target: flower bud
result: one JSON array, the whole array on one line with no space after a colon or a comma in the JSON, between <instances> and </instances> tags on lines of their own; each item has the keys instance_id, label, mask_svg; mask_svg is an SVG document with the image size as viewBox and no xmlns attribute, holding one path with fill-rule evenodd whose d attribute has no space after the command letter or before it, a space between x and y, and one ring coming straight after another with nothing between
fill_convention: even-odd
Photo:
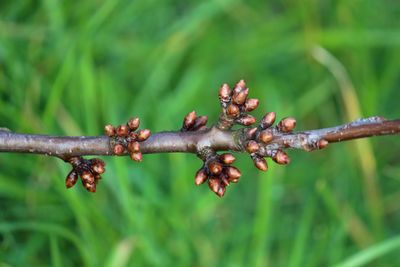
<instances>
[{"instance_id":1,"label":"flower bud","mask_svg":"<svg viewBox=\"0 0 400 267\"><path fill-rule=\"evenodd\" d=\"M268 167L267 163L265 159L260 157L254 157L253 160L254 164L256 167L257 168L262 171L267 171Z\"/></svg>"},{"instance_id":2,"label":"flower bud","mask_svg":"<svg viewBox=\"0 0 400 267\"><path fill-rule=\"evenodd\" d=\"M203 168L202 168L198 170L195 177L195 184L198 185L202 184L206 181L208 177L205 169Z\"/></svg>"},{"instance_id":3,"label":"flower bud","mask_svg":"<svg viewBox=\"0 0 400 267\"><path fill-rule=\"evenodd\" d=\"M116 134L120 137L124 137L128 136L129 132L129 129L127 125L121 125L117 127L116 130Z\"/></svg>"},{"instance_id":4,"label":"flower bud","mask_svg":"<svg viewBox=\"0 0 400 267\"><path fill-rule=\"evenodd\" d=\"M216 193L219 197L223 197L226 191L226 187L222 184L220 184L217 192Z\"/></svg>"},{"instance_id":5,"label":"flower bud","mask_svg":"<svg viewBox=\"0 0 400 267\"><path fill-rule=\"evenodd\" d=\"M253 140L251 140L247 142L246 147L246 151L251 154L252 153L254 153L258 151L259 147L258 143L255 141Z\"/></svg>"},{"instance_id":6,"label":"flower bud","mask_svg":"<svg viewBox=\"0 0 400 267\"><path fill-rule=\"evenodd\" d=\"M82 182L83 186L87 189L86 190L93 193L96 192L96 184L94 181L93 183L87 182L83 182L85 181Z\"/></svg>"},{"instance_id":7,"label":"flower bud","mask_svg":"<svg viewBox=\"0 0 400 267\"><path fill-rule=\"evenodd\" d=\"M230 166L226 168L226 173L228 177L229 181L233 181L239 179L241 175L241 172L236 167Z\"/></svg>"},{"instance_id":8,"label":"flower bud","mask_svg":"<svg viewBox=\"0 0 400 267\"><path fill-rule=\"evenodd\" d=\"M138 141L144 141L149 138L150 134L151 136L151 131L148 129L142 129L144 130L140 130L137 134L138 135L137 138Z\"/></svg>"},{"instance_id":9,"label":"flower bud","mask_svg":"<svg viewBox=\"0 0 400 267\"><path fill-rule=\"evenodd\" d=\"M290 163L290 159L288 155L284 152L280 150L278 150L274 157L271 158L277 163L282 165L286 165L286 164Z\"/></svg>"},{"instance_id":10,"label":"flower bud","mask_svg":"<svg viewBox=\"0 0 400 267\"><path fill-rule=\"evenodd\" d=\"M252 128L248 129L246 133L246 137L249 139L254 139L255 135L257 131L257 127Z\"/></svg>"},{"instance_id":11,"label":"flower bud","mask_svg":"<svg viewBox=\"0 0 400 267\"><path fill-rule=\"evenodd\" d=\"M294 129L296 125L296 121L295 119L291 117L287 117L287 118L282 119L277 126L280 131L285 132L290 132Z\"/></svg>"},{"instance_id":12,"label":"flower bud","mask_svg":"<svg viewBox=\"0 0 400 267\"><path fill-rule=\"evenodd\" d=\"M242 89L240 90L246 89L246 84L244 80L243 79L241 80L236 84L235 89L238 88Z\"/></svg>"},{"instance_id":13,"label":"flower bud","mask_svg":"<svg viewBox=\"0 0 400 267\"><path fill-rule=\"evenodd\" d=\"M76 183L78 179L78 175L73 169L67 176L65 182L67 188L69 188L73 187Z\"/></svg>"},{"instance_id":14,"label":"flower bud","mask_svg":"<svg viewBox=\"0 0 400 267\"><path fill-rule=\"evenodd\" d=\"M98 174L101 174L105 172L105 165L104 161L103 161L100 159L96 158L91 160L91 166L92 170Z\"/></svg>"},{"instance_id":15,"label":"flower bud","mask_svg":"<svg viewBox=\"0 0 400 267\"><path fill-rule=\"evenodd\" d=\"M225 187L229 185L230 184L229 180L227 176L222 174L220 177L222 185Z\"/></svg>"},{"instance_id":16,"label":"flower bud","mask_svg":"<svg viewBox=\"0 0 400 267\"><path fill-rule=\"evenodd\" d=\"M209 170L212 174L217 175L221 173L222 171L222 167L221 163L217 162L219 161L213 160L209 162L208 165Z\"/></svg>"},{"instance_id":17,"label":"flower bud","mask_svg":"<svg viewBox=\"0 0 400 267\"><path fill-rule=\"evenodd\" d=\"M194 124L197 116L195 111L193 111L189 113L185 116L183 124L183 129L187 130L193 127Z\"/></svg>"},{"instance_id":18,"label":"flower bud","mask_svg":"<svg viewBox=\"0 0 400 267\"><path fill-rule=\"evenodd\" d=\"M265 130L261 131L261 132L259 136L259 140L266 144L270 142L273 138L273 135L271 131L269 130Z\"/></svg>"},{"instance_id":19,"label":"flower bud","mask_svg":"<svg viewBox=\"0 0 400 267\"><path fill-rule=\"evenodd\" d=\"M228 83L227 85L226 83L222 85L219 91L219 99L224 102L229 102L230 100L231 92L231 88L230 90Z\"/></svg>"},{"instance_id":20,"label":"flower bud","mask_svg":"<svg viewBox=\"0 0 400 267\"><path fill-rule=\"evenodd\" d=\"M225 154L221 154L219 157L222 162L229 165L233 163L235 161L235 157L232 154L228 153L223 153Z\"/></svg>"},{"instance_id":21,"label":"flower bud","mask_svg":"<svg viewBox=\"0 0 400 267\"><path fill-rule=\"evenodd\" d=\"M321 149L322 149L328 146L329 142L328 141L324 139L320 139L318 142L318 148Z\"/></svg>"},{"instance_id":22,"label":"flower bud","mask_svg":"<svg viewBox=\"0 0 400 267\"><path fill-rule=\"evenodd\" d=\"M109 124L110 125L106 125L104 128L105 134L110 137L114 136L115 134L115 128L113 126Z\"/></svg>"},{"instance_id":23,"label":"flower bud","mask_svg":"<svg viewBox=\"0 0 400 267\"><path fill-rule=\"evenodd\" d=\"M140 150L140 146L139 142L135 141L130 142L128 143L128 147L127 147L129 152L139 152Z\"/></svg>"},{"instance_id":24,"label":"flower bud","mask_svg":"<svg viewBox=\"0 0 400 267\"><path fill-rule=\"evenodd\" d=\"M256 121L255 117L251 116L253 115L246 114L244 115L235 121L238 123L242 125L247 126L254 124Z\"/></svg>"},{"instance_id":25,"label":"flower bud","mask_svg":"<svg viewBox=\"0 0 400 267\"><path fill-rule=\"evenodd\" d=\"M206 116L200 116L196 118L193 126L193 130L200 130L200 128L206 125L208 120L208 117Z\"/></svg>"},{"instance_id":26,"label":"flower bud","mask_svg":"<svg viewBox=\"0 0 400 267\"><path fill-rule=\"evenodd\" d=\"M236 117L240 114L240 110L238 106L234 104L230 104L227 108L227 112L226 110L228 116L232 117Z\"/></svg>"},{"instance_id":27,"label":"flower bud","mask_svg":"<svg viewBox=\"0 0 400 267\"><path fill-rule=\"evenodd\" d=\"M246 112L250 112L254 110L258 107L259 103L259 100L258 99L250 98L251 99L247 99L245 103L244 108Z\"/></svg>"},{"instance_id":28,"label":"flower bud","mask_svg":"<svg viewBox=\"0 0 400 267\"><path fill-rule=\"evenodd\" d=\"M94 175L89 171L84 171L80 173L81 178L83 182L88 183L94 183Z\"/></svg>"},{"instance_id":29,"label":"flower bud","mask_svg":"<svg viewBox=\"0 0 400 267\"><path fill-rule=\"evenodd\" d=\"M142 160L142 153L140 152L134 152L136 153L131 153L130 155L131 159L137 162L141 162Z\"/></svg>"},{"instance_id":30,"label":"flower bud","mask_svg":"<svg viewBox=\"0 0 400 267\"><path fill-rule=\"evenodd\" d=\"M275 112L270 112L265 115L264 116L261 121L260 125L262 129L265 129L270 127L274 124L276 117L276 116Z\"/></svg>"},{"instance_id":31,"label":"flower bud","mask_svg":"<svg viewBox=\"0 0 400 267\"><path fill-rule=\"evenodd\" d=\"M113 149L114 154L117 155L121 155L123 154L125 150L124 146L120 144L116 144Z\"/></svg>"},{"instance_id":32,"label":"flower bud","mask_svg":"<svg viewBox=\"0 0 400 267\"><path fill-rule=\"evenodd\" d=\"M218 178L214 177L210 177L208 180L208 183L209 187L211 190L212 191L217 194L219 190L220 186L220 180L219 182Z\"/></svg>"},{"instance_id":33,"label":"flower bud","mask_svg":"<svg viewBox=\"0 0 400 267\"><path fill-rule=\"evenodd\" d=\"M140 123L140 119L138 118L131 118L128 122L127 124L130 129L130 130L134 131L139 127Z\"/></svg>"}]
</instances>

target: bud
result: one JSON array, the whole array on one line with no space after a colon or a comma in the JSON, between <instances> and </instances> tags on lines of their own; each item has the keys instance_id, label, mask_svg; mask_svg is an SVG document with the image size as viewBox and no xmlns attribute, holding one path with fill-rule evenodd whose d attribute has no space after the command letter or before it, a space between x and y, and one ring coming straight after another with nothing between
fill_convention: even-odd
<instances>
[{"instance_id":1,"label":"bud","mask_svg":"<svg viewBox=\"0 0 400 267\"><path fill-rule=\"evenodd\" d=\"M230 104L227 109L227 111L226 111L228 116L232 117L236 117L240 114L240 110L238 106L234 104Z\"/></svg>"},{"instance_id":2,"label":"bud","mask_svg":"<svg viewBox=\"0 0 400 267\"><path fill-rule=\"evenodd\" d=\"M259 103L259 100L258 99L250 98L252 99L247 99L245 103L244 108L246 112L250 112L254 110L258 107Z\"/></svg>"},{"instance_id":3,"label":"bud","mask_svg":"<svg viewBox=\"0 0 400 267\"><path fill-rule=\"evenodd\" d=\"M123 154L125 150L124 146L123 146L120 144L116 144L113 149L114 154L117 155L121 155Z\"/></svg>"},{"instance_id":4,"label":"bud","mask_svg":"<svg viewBox=\"0 0 400 267\"><path fill-rule=\"evenodd\" d=\"M73 170L67 175L65 182L67 188L69 188L73 187L76 183L78 179L78 177L77 173Z\"/></svg>"},{"instance_id":5,"label":"bud","mask_svg":"<svg viewBox=\"0 0 400 267\"><path fill-rule=\"evenodd\" d=\"M286 164L290 163L290 159L288 155L284 152L280 150L278 150L275 156L271 158L275 161L275 162L282 165L286 165Z\"/></svg>"},{"instance_id":6,"label":"bud","mask_svg":"<svg viewBox=\"0 0 400 267\"><path fill-rule=\"evenodd\" d=\"M213 160L209 162L208 165L209 170L212 174L217 175L221 173L222 171L222 167L221 163L217 162L219 161Z\"/></svg>"},{"instance_id":7,"label":"bud","mask_svg":"<svg viewBox=\"0 0 400 267\"><path fill-rule=\"evenodd\" d=\"M246 90L234 91L234 92L232 96L232 102L235 104L239 105L243 105L245 103L248 93L248 89L244 89Z\"/></svg>"},{"instance_id":8,"label":"bud","mask_svg":"<svg viewBox=\"0 0 400 267\"><path fill-rule=\"evenodd\" d=\"M221 175L220 177L222 185L225 187L229 185L230 183L228 177L224 175Z\"/></svg>"},{"instance_id":9,"label":"bud","mask_svg":"<svg viewBox=\"0 0 400 267\"><path fill-rule=\"evenodd\" d=\"M265 129L268 128L274 124L276 117L276 116L275 112L270 112L263 116L260 124L261 128Z\"/></svg>"},{"instance_id":10,"label":"bud","mask_svg":"<svg viewBox=\"0 0 400 267\"><path fill-rule=\"evenodd\" d=\"M233 163L235 161L235 157L232 154L228 153L223 153L225 154L221 154L219 157L222 162L229 165Z\"/></svg>"},{"instance_id":11,"label":"bud","mask_svg":"<svg viewBox=\"0 0 400 267\"><path fill-rule=\"evenodd\" d=\"M124 137L128 136L129 130L128 126L126 125L121 125L117 127L116 130L116 134L120 137Z\"/></svg>"},{"instance_id":12,"label":"bud","mask_svg":"<svg viewBox=\"0 0 400 267\"><path fill-rule=\"evenodd\" d=\"M137 152L135 153L131 153L130 156L131 159L137 162L141 162L142 160L142 154L141 152Z\"/></svg>"},{"instance_id":13,"label":"bud","mask_svg":"<svg viewBox=\"0 0 400 267\"><path fill-rule=\"evenodd\" d=\"M244 89L246 89L246 84L244 80L243 79L241 80L236 84L235 88L239 88L243 90Z\"/></svg>"},{"instance_id":14,"label":"bud","mask_svg":"<svg viewBox=\"0 0 400 267\"><path fill-rule=\"evenodd\" d=\"M207 124L208 118L207 116L200 116L196 118L194 123L193 128L195 130L199 130L204 126Z\"/></svg>"},{"instance_id":15,"label":"bud","mask_svg":"<svg viewBox=\"0 0 400 267\"><path fill-rule=\"evenodd\" d=\"M129 142L127 147L129 152L139 152L140 150L140 146L139 142L135 141L131 141L133 142Z\"/></svg>"},{"instance_id":16,"label":"bud","mask_svg":"<svg viewBox=\"0 0 400 267\"><path fill-rule=\"evenodd\" d=\"M296 121L295 119L291 117L287 117L287 118L282 119L277 126L280 131L285 132L290 132L294 129L296 125Z\"/></svg>"},{"instance_id":17,"label":"bud","mask_svg":"<svg viewBox=\"0 0 400 267\"><path fill-rule=\"evenodd\" d=\"M222 85L219 91L219 99L224 102L229 102L230 100L231 92L231 88L230 90L228 83L227 85L226 83Z\"/></svg>"},{"instance_id":18,"label":"bud","mask_svg":"<svg viewBox=\"0 0 400 267\"><path fill-rule=\"evenodd\" d=\"M94 183L94 175L89 171L82 171L84 172L80 173L81 178L83 182L88 183Z\"/></svg>"},{"instance_id":19,"label":"bud","mask_svg":"<svg viewBox=\"0 0 400 267\"><path fill-rule=\"evenodd\" d=\"M219 182L218 178L214 177L210 177L208 180L208 183L209 187L211 190L212 191L217 194L219 190L220 186L220 180Z\"/></svg>"},{"instance_id":20,"label":"bud","mask_svg":"<svg viewBox=\"0 0 400 267\"><path fill-rule=\"evenodd\" d=\"M139 127L140 123L140 119L138 118L131 118L128 122L127 124L130 129L130 130L134 131Z\"/></svg>"},{"instance_id":21,"label":"bud","mask_svg":"<svg viewBox=\"0 0 400 267\"><path fill-rule=\"evenodd\" d=\"M226 187L222 184L220 184L220 185L217 192L216 193L219 197L223 197L226 191Z\"/></svg>"},{"instance_id":22,"label":"bud","mask_svg":"<svg viewBox=\"0 0 400 267\"><path fill-rule=\"evenodd\" d=\"M138 137L138 133L133 131L132 130L129 134L130 139L132 140L136 140Z\"/></svg>"},{"instance_id":23,"label":"bud","mask_svg":"<svg viewBox=\"0 0 400 267\"><path fill-rule=\"evenodd\" d=\"M137 139L139 141L144 141L151 135L151 131L148 129L142 129L144 130L140 130L137 134L138 134Z\"/></svg>"},{"instance_id":24,"label":"bud","mask_svg":"<svg viewBox=\"0 0 400 267\"><path fill-rule=\"evenodd\" d=\"M254 139L255 135L257 131L257 127L253 127L255 128L251 128L247 130L246 135L247 139Z\"/></svg>"},{"instance_id":25,"label":"bud","mask_svg":"<svg viewBox=\"0 0 400 267\"><path fill-rule=\"evenodd\" d=\"M110 125L106 125L104 128L105 134L110 137L114 136L115 134L115 128L113 126L109 124Z\"/></svg>"},{"instance_id":26,"label":"bud","mask_svg":"<svg viewBox=\"0 0 400 267\"><path fill-rule=\"evenodd\" d=\"M238 123L242 125L247 126L254 124L256 121L255 117L251 116L253 115L246 114L244 115L235 121Z\"/></svg>"},{"instance_id":27,"label":"bud","mask_svg":"<svg viewBox=\"0 0 400 267\"><path fill-rule=\"evenodd\" d=\"M269 130L264 130L260 133L259 138L259 140L266 144L270 142L273 138L273 135L271 131Z\"/></svg>"},{"instance_id":28,"label":"bud","mask_svg":"<svg viewBox=\"0 0 400 267\"><path fill-rule=\"evenodd\" d=\"M100 179L101 181L101 175L99 174L97 174L94 176L96 185L99 181Z\"/></svg>"},{"instance_id":29,"label":"bud","mask_svg":"<svg viewBox=\"0 0 400 267\"><path fill-rule=\"evenodd\" d=\"M95 182L91 183L87 182L82 182L84 187L86 188L86 190L93 193L96 192L96 184Z\"/></svg>"},{"instance_id":30,"label":"bud","mask_svg":"<svg viewBox=\"0 0 400 267\"><path fill-rule=\"evenodd\" d=\"M268 167L267 163L265 159L260 157L254 157L253 160L254 164L256 167L257 168L262 171L267 171Z\"/></svg>"},{"instance_id":31,"label":"bud","mask_svg":"<svg viewBox=\"0 0 400 267\"><path fill-rule=\"evenodd\" d=\"M193 111L189 113L185 116L183 124L183 129L189 130L188 129L192 128L193 124L194 126L195 120L197 116L195 111Z\"/></svg>"},{"instance_id":32,"label":"bud","mask_svg":"<svg viewBox=\"0 0 400 267\"><path fill-rule=\"evenodd\" d=\"M328 146L329 142L328 141L324 139L320 139L318 142L318 148L321 149L322 149Z\"/></svg>"},{"instance_id":33,"label":"bud","mask_svg":"<svg viewBox=\"0 0 400 267\"><path fill-rule=\"evenodd\" d=\"M99 159L96 158L91 160L91 167L94 172L98 174L101 174L105 172L105 164L103 160Z\"/></svg>"},{"instance_id":34,"label":"bud","mask_svg":"<svg viewBox=\"0 0 400 267\"><path fill-rule=\"evenodd\" d=\"M250 140L249 142L248 140L246 147L246 151L249 153L254 153L258 151L259 147L258 143L256 141L252 140Z\"/></svg>"},{"instance_id":35,"label":"bud","mask_svg":"<svg viewBox=\"0 0 400 267\"><path fill-rule=\"evenodd\" d=\"M236 167L230 166L226 168L226 173L230 182L231 181L233 182L234 180L238 180L240 178L241 174L241 172Z\"/></svg>"},{"instance_id":36,"label":"bud","mask_svg":"<svg viewBox=\"0 0 400 267\"><path fill-rule=\"evenodd\" d=\"M203 168L202 168L198 170L195 177L195 184L198 185L202 184L206 181L208 177L205 169Z\"/></svg>"}]
</instances>

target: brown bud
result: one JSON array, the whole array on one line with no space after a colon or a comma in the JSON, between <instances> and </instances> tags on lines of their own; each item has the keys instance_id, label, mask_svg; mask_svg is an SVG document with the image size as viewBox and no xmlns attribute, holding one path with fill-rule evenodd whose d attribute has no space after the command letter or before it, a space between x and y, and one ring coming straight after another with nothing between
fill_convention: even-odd
<instances>
[{"instance_id":1,"label":"brown bud","mask_svg":"<svg viewBox=\"0 0 400 267\"><path fill-rule=\"evenodd\" d=\"M238 123L242 125L247 126L254 124L256 121L255 117L251 116L253 115L246 114L244 115L235 121Z\"/></svg>"},{"instance_id":2,"label":"brown bud","mask_svg":"<svg viewBox=\"0 0 400 267\"><path fill-rule=\"evenodd\" d=\"M221 154L219 157L222 162L229 165L233 163L235 161L235 157L232 154L228 153L223 153L225 154Z\"/></svg>"},{"instance_id":3,"label":"brown bud","mask_svg":"<svg viewBox=\"0 0 400 267\"><path fill-rule=\"evenodd\" d=\"M129 129L127 125L121 125L117 127L116 130L116 134L121 137L126 137L129 133Z\"/></svg>"},{"instance_id":4,"label":"brown bud","mask_svg":"<svg viewBox=\"0 0 400 267\"><path fill-rule=\"evenodd\" d=\"M135 141L131 141L133 142L129 142L127 147L129 152L139 152L140 150L140 146L139 142Z\"/></svg>"},{"instance_id":5,"label":"brown bud","mask_svg":"<svg viewBox=\"0 0 400 267\"><path fill-rule=\"evenodd\" d=\"M73 170L67 175L65 182L67 188L69 188L73 187L76 183L78 179L78 177L77 173Z\"/></svg>"},{"instance_id":6,"label":"brown bud","mask_svg":"<svg viewBox=\"0 0 400 267\"><path fill-rule=\"evenodd\" d=\"M113 149L114 154L117 155L121 155L123 154L125 150L124 146L120 144L116 144Z\"/></svg>"},{"instance_id":7,"label":"brown bud","mask_svg":"<svg viewBox=\"0 0 400 267\"><path fill-rule=\"evenodd\" d=\"M253 160L254 164L256 167L257 168L262 171L267 171L268 167L267 163L265 159L260 157L254 157Z\"/></svg>"},{"instance_id":8,"label":"brown bud","mask_svg":"<svg viewBox=\"0 0 400 267\"><path fill-rule=\"evenodd\" d=\"M88 183L94 183L94 175L89 171L83 171L80 175L83 182Z\"/></svg>"},{"instance_id":9,"label":"brown bud","mask_svg":"<svg viewBox=\"0 0 400 267\"><path fill-rule=\"evenodd\" d=\"M198 185L202 184L206 181L208 177L207 176L206 170L203 168L202 168L198 170L195 177L195 184Z\"/></svg>"},{"instance_id":10,"label":"brown bud","mask_svg":"<svg viewBox=\"0 0 400 267\"><path fill-rule=\"evenodd\" d=\"M94 172L98 174L101 174L105 172L105 164L103 160L99 159L96 158L91 160L91 167Z\"/></svg>"},{"instance_id":11,"label":"brown bud","mask_svg":"<svg viewBox=\"0 0 400 267\"><path fill-rule=\"evenodd\" d=\"M243 105L245 102L248 94L248 90L246 87L246 89L238 91L234 91L233 95L232 96L232 102L235 104L239 105Z\"/></svg>"},{"instance_id":12,"label":"brown bud","mask_svg":"<svg viewBox=\"0 0 400 267\"><path fill-rule=\"evenodd\" d=\"M295 127L296 125L296 121L295 119L291 117L287 117L287 118L282 119L277 126L280 131L284 132L288 132L292 131Z\"/></svg>"},{"instance_id":13,"label":"brown bud","mask_svg":"<svg viewBox=\"0 0 400 267\"><path fill-rule=\"evenodd\" d=\"M323 139L322 139L318 141L318 148L321 149L322 149L328 146L329 142L327 140Z\"/></svg>"},{"instance_id":14,"label":"brown bud","mask_svg":"<svg viewBox=\"0 0 400 267\"><path fill-rule=\"evenodd\" d=\"M226 84L226 83L222 85L219 91L219 99L224 102L228 102L230 99L231 94L231 90L228 84Z\"/></svg>"},{"instance_id":15,"label":"brown bud","mask_svg":"<svg viewBox=\"0 0 400 267\"><path fill-rule=\"evenodd\" d=\"M97 174L94 176L96 185L99 181L100 179L101 181L101 175L99 174Z\"/></svg>"},{"instance_id":16,"label":"brown bud","mask_svg":"<svg viewBox=\"0 0 400 267\"><path fill-rule=\"evenodd\" d=\"M140 119L138 118L131 118L128 122L127 124L129 128L133 131L137 129L139 127L140 123Z\"/></svg>"},{"instance_id":17,"label":"brown bud","mask_svg":"<svg viewBox=\"0 0 400 267\"><path fill-rule=\"evenodd\" d=\"M86 190L93 193L96 192L96 184L94 181L93 183L85 182L83 180L82 184L83 182L83 186L87 189Z\"/></svg>"},{"instance_id":18,"label":"brown bud","mask_svg":"<svg viewBox=\"0 0 400 267\"><path fill-rule=\"evenodd\" d=\"M249 153L253 153L258 151L259 147L258 143L256 141L252 140L251 140L247 142L246 147L246 151Z\"/></svg>"},{"instance_id":19,"label":"brown bud","mask_svg":"<svg viewBox=\"0 0 400 267\"><path fill-rule=\"evenodd\" d=\"M133 131L132 130L129 134L130 139L133 140L137 140L138 136L138 133Z\"/></svg>"},{"instance_id":20,"label":"brown bud","mask_svg":"<svg viewBox=\"0 0 400 267\"><path fill-rule=\"evenodd\" d=\"M270 112L263 116L260 124L261 128L265 129L268 128L274 124L276 117L276 116L275 112Z\"/></svg>"},{"instance_id":21,"label":"brown bud","mask_svg":"<svg viewBox=\"0 0 400 267\"><path fill-rule=\"evenodd\" d=\"M220 182L218 178L214 177L210 177L208 180L208 183L209 187L211 190L212 191L217 194L217 193L219 190L220 186Z\"/></svg>"},{"instance_id":22,"label":"brown bud","mask_svg":"<svg viewBox=\"0 0 400 267\"><path fill-rule=\"evenodd\" d=\"M266 144L270 142L273 138L273 135L271 131L269 130L264 130L260 133L259 137L260 141L261 141Z\"/></svg>"},{"instance_id":23,"label":"brown bud","mask_svg":"<svg viewBox=\"0 0 400 267\"><path fill-rule=\"evenodd\" d=\"M259 103L259 100L258 99L250 98L251 99L247 99L244 106L246 112L250 112L254 110L258 107Z\"/></svg>"},{"instance_id":24,"label":"brown bud","mask_svg":"<svg viewBox=\"0 0 400 267\"><path fill-rule=\"evenodd\" d=\"M130 158L135 161L140 162L142 161L142 153L140 152L135 152L137 153L132 153L130 154Z\"/></svg>"},{"instance_id":25,"label":"brown bud","mask_svg":"<svg viewBox=\"0 0 400 267\"><path fill-rule=\"evenodd\" d=\"M248 129L246 133L246 137L249 139L253 139L254 138L257 131L257 127L252 128Z\"/></svg>"},{"instance_id":26,"label":"brown bud","mask_svg":"<svg viewBox=\"0 0 400 267\"><path fill-rule=\"evenodd\" d=\"M208 120L208 117L206 116L200 116L196 118L193 126L193 130L200 130L200 128L206 125Z\"/></svg>"},{"instance_id":27,"label":"brown bud","mask_svg":"<svg viewBox=\"0 0 400 267\"><path fill-rule=\"evenodd\" d=\"M283 165L290 163L290 159L288 155L284 152L280 150L278 150L275 156L271 158L277 163Z\"/></svg>"},{"instance_id":28,"label":"brown bud","mask_svg":"<svg viewBox=\"0 0 400 267\"><path fill-rule=\"evenodd\" d=\"M209 170L212 174L217 175L221 173L222 171L222 167L221 163L217 162L219 161L213 160L209 162L208 165Z\"/></svg>"},{"instance_id":29,"label":"brown bud","mask_svg":"<svg viewBox=\"0 0 400 267\"><path fill-rule=\"evenodd\" d=\"M228 177L229 181L233 181L239 179L241 175L241 172L236 167L230 166L226 168L226 173Z\"/></svg>"},{"instance_id":30,"label":"brown bud","mask_svg":"<svg viewBox=\"0 0 400 267\"><path fill-rule=\"evenodd\" d=\"M228 116L232 117L236 117L240 114L240 110L238 106L234 104L230 104L227 108L227 112L226 110Z\"/></svg>"},{"instance_id":31,"label":"brown bud","mask_svg":"<svg viewBox=\"0 0 400 267\"><path fill-rule=\"evenodd\" d=\"M151 134L151 131L148 129L142 129L144 130L140 130L137 134L138 134L137 140L139 141L143 141L147 139L148 139Z\"/></svg>"},{"instance_id":32,"label":"brown bud","mask_svg":"<svg viewBox=\"0 0 400 267\"><path fill-rule=\"evenodd\" d=\"M195 120L197 116L195 111L193 111L189 113L185 116L183 124L183 129L189 130L188 129L192 128L195 122Z\"/></svg>"},{"instance_id":33,"label":"brown bud","mask_svg":"<svg viewBox=\"0 0 400 267\"><path fill-rule=\"evenodd\" d=\"M222 185L226 187L227 186L231 183L230 182L227 176L225 175L221 175L220 177Z\"/></svg>"},{"instance_id":34,"label":"brown bud","mask_svg":"<svg viewBox=\"0 0 400 267\"><path fill-rule=\"evenodd\" d=\"M246 84L244 80L243 79L241 80L236 84L235 88L245 89L246 88Z\"/></svg>"},{"instance_id":35,"label":"brown bud","mask_svg":"<svg viewBox=\"0 0 400 267\"><path fill-rule=\"evenodd\" d=\"M220 184L220 185L217 192L216 193L219 197L223 197L226 191L226 187L222 184Z\"/></svg>"},{"instance_id":36,"label":"brown bud","mask_svg":"<svg viewBox=\"0 0 400 267\"><path fill-rule=\"evenodd\" d=\"M110 125L106 125L104 128L105 134L110 137L114 136L115 134L115 128L113 126L109 124Z\"/></svg>"}]
</instances>

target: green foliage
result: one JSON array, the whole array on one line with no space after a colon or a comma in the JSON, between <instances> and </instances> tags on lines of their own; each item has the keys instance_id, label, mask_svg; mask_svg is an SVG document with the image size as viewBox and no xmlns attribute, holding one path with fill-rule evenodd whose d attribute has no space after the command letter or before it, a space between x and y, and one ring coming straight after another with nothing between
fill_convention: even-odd
<instances>
[{"instance_id":1,"label":"green foliage","mask_svg":"<svg viewBox=\"0 0 400 267\"><path fill-rule=\"evenodd\" d=\"M45 0L41 1L9 1L0 1L0 125L21 132L68 135L99 135L106 123L117 124L138 115L145 126L153 131L179 129L185 114L194 109L201 115L209 115L211 122L218 117L217 88L224 82L234 83L241 78L246 79L251 90L250 96L260 98L260 108L255 113L259 118L267 111L275 110L279 118L292 115L298 119L298 129L327 127L342 123L355 116L381 115L390 118L399 118L400 78L400 4L396 1L251 1L229 0L201 1L118 1L114 0L80 1ZM81 186L66 191L63 181L70 167L56 159L30 155L0 154L0 266L331 266L399 266L399 239L395 237L400 231L400 169L398 153L400 146L399 137L383 137L365 141L336 144L323 151L310 153L291 151L292 163L285 167L273 165L268 173L257 172L248 156L240 155L237 165L243 174L239 184L231 186L224 198L219 199L204 186L194 187L193 176L202 163L192 155L182 154L145 155L143 163L138 164L127 158L105 158L107 170L96 194L90 194ZM325 51L330 57L321 64L316 51Z\"/></svg>"}]
</instances>

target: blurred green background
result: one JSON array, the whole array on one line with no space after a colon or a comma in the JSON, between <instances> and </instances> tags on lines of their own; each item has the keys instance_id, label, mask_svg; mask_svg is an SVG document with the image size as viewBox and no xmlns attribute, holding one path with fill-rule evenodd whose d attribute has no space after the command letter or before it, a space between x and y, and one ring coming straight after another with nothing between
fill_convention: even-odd
<instances>
[{"instance_id":1,"label":"blurred green background","mask_svg":"<svg viewBox=\"0 0 400 267\"><path fill-rule=\"evenodd\" d=\"M259 118L267 111L275 110L279 117L296 116L299 130L332 126L363 116L381 115L390 118L400 118L400 1L345 1L247 1L233 0L199 1L129 1L119 0L65 1L60 0L18 1L2 0L0 6L0 125L19 132L66 135L100 135L106 123L118 124L133 116L140 116L143 126L155 131L179 129L184 115L193 109L215 121L220 110L217 98L218 87L224 82L233 84L243 77L251 90L250 96L261 99L260 108L253 113ZM193 176L202 163L194 156L187 154L167 154L145 155L143 163L137 165L128 158L105 158L107 171L95 194L88 193L80 186L65 190L64 179L70 167L58 160L36 155L0 154L0 266L334 266L400 266L400 141L398 137L382 137L366 140L332 145L327 150L310 153L291 151L292 163L285 167L270 164L270 171L264 174L256 170L248 156L238 155L237 165L243 174L239 184L231 186L224 198L218 199L206 186L194 187Z\"/></svg>"}]
</instances>

